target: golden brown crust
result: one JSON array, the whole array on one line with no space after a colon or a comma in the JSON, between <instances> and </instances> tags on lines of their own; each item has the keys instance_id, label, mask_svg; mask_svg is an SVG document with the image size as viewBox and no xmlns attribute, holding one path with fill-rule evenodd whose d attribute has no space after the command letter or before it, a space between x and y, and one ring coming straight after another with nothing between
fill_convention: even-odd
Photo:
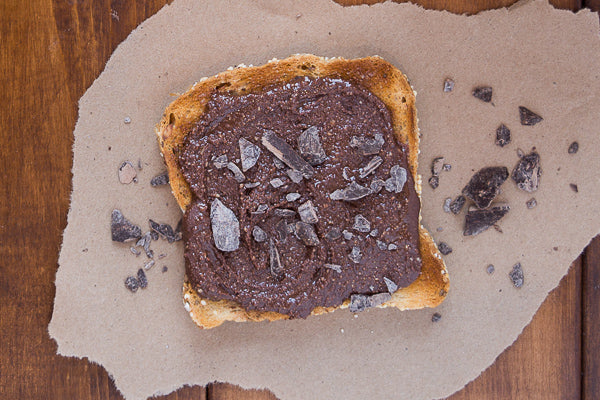
<instances>
[{"instance_id":1,"label":"golden brown crust","mask_svg":"<svg viewBox=\"0 0 600 400\"><path fill-rule=\"evenodd\" d=\"M289 57L283 60L275 60L258 67L240 67L228 70L209 78L204 78L176 100L168 106L156 129L160 147L167 166L172 191L181 209L185 211L191 202L192 194L178 166L177 155L185 137L192 129L204 111L211 94L215 89L224 88L229 92L246 93L258 92L267 86L288 81L296 76L327 77L344 79L363 86L383 101L391 112L394 132L403 143L408 143L409 151L408 162L417 193L421 194L420 178L417 174L419 139L417 124L414 93L405 76L399 70L379 57L372 57L350 60L339 58L328 59L311 55L302 54ZM379 307L395 307L402 310L436 306L442 302L448 290L449 282L445 265L437 248L428 232L420 225L420 250L423 261L422 272L414 283L395 292L390 300ZM214 301L201 298L186 280L184 284L184 302L194 321L201 327L208 329L219 325L226 321L254 321L288 319L287 315L271 312L247 311L232 301ZM318 307L311 315L318 315L337 309ZM347 308L349 300L337 308Z\"/></svg>"}]
</instances>

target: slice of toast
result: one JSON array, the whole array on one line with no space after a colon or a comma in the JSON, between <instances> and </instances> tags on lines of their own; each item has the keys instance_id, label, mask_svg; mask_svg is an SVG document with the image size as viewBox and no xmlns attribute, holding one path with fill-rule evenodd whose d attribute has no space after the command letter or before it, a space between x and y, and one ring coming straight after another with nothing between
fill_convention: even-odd
<instances>
[{"instance_id":1,"label":"slice of toast","mask_svg":"<svg viewBox=\"0 0 600 400\"><path fill-rule=\"evenodd\" d=\"M278 83L284 83L298 76L340 78L361 85L380 99L390 111L394 133L401 142L408 145L409 152L408 156L409 172L413 178L417 195L421 195L421 179L417 172L417 163L419 143L414 93L405 76L392 65L379 57L371 57L349 60L341 58L325 58L300 53L282 60L271 60L267 64L256 67L237 66L209 78L203 78L168 106L156 129L160 148L167 166L172 192L184 213L192 201L192 192L180 169L178 155L186 136L191 132L205 111L209 99L215 88L226 86L228 91L234 93L247 93L260 92L263 88ZM423 261L420 276L411 284L394 292L391 299L377 307L394 307L403 310L438 306L444 299L449 289L449 281L445 265L436 245L426 229L421 226L419 213L419 250ZM288 315L267 311L246 310L233 301L227 300L216 301L201 297L186 279L183 286L185 308L197 325L206 329L215 327L226 321L254 321L288 319ZM311 315L318 315L349 306L350 300L346 299L340 307L316 307Z\"/></svg>"}]
</instances>

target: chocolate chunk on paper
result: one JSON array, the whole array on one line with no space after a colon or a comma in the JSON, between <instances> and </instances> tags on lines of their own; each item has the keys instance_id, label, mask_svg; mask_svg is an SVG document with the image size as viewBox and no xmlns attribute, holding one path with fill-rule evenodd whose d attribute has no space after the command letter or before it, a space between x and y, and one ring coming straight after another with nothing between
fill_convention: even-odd
<instances>
[{"instance_id":1,"label":"chocolate chunk on paper","mask_svg":"<svg viewBox=\"0 0 600 400\"><path fill-rule=\"evenodd\" d=\"M511 177L519 189L529 192L533 192L537 190L539 185L539 180L542 172L540 165L540 155L535 151L532 152L522 157L514 168Z\"/></svg>"},{"instance_id":2,"label":"chocolate chunk on paper","mask_svg":"<svg viewBox=\"0 0 600 400\"><path fill-rule=\"evenodd\" d=\"M479 170L473 175L467 185L463 188L462 193L465 197L471 199L478 208L487 208L500 192L500 187L510 175L506 167L487 167Z\"/></svg>"},{"instance_id":3,"label":"chocolate chunk on paper","mask_svg":"<svg viewBox=\"0 0 600 400\"><path fill-rule=\"evenodd\" d=\"M530 126L531 126L535 125L543 120L543 118L539 115L525 107L521 106L519 106L519 113L521 125Z\"/></svg>"},{"instance_id":4,"label":"chocolate chunk on paper","mask_svg":"<svg viewBox=\"0 0 600 400\"><path fill-rule=\"evenodd\" d=\"M120 210L116 209L112 211L111 218L111 232L112 240L118 242L127 242L132 241L137 239L142 236L141 228L138 226L133 224L124 217Z\"/></svg>"},{"instance_id":5,"label":"chocolate chunk on paper","mask_svg":"<svg viewBox=\"0 0 600 400\"><path fill-rule=\"evenodd\" d=\"M473 236L482 233L495 224L503 217L507 214L510 209L509 205L498 205L487 209L482 209L470 210L466 215L465 219L464 236Z\"/></svg>"},{"instance_id":6,"label":"chocolate chunk on paper","mask_svg":"<svg viewBox=\"0 0 600 400\"><path fill-rule=\"evenodd\" d=\"M480 86L482 87L477 87L472 91L472 95L480 100L484 102L491 102L492 98L493 91L492 87L486 86Z\"/></svg>"}]
</instances>

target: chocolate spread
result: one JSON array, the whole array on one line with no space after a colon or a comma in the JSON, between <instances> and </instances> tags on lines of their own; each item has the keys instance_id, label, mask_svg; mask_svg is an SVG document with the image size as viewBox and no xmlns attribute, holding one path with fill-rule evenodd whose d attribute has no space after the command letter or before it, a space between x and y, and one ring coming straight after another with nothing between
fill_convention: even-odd
<instances>
[{"instance_id":1,"label":"chocolate spread","mask_svg":"<svg viewBox=\"0 0 600 400\"><path fill-rule=\"evenodd\" d=\"M193 202L185 213L183 228L187 277L201 296L213 300L233 300L248 310L273 311L304 319L314 308L338 306L353 294L374 294L388 291L384 277L403 288L418 278L421 268L418 233L420 201L415 191L411 172L407 173L406 182L398 193L390 179L393 173L407 169L407 147L396 140L392 130L390 113L381 100L361 86L341 79L297 77L288 82L268 87L257 93L232 94L224 87L216 89L211 96L205 114L185 140L179 159L182 171L194 194ZM309 128L316 132L323 151L303 174L275 157L277 153L265 146L266 135L282 139L300 155L298 137ZM222 251L217 248L211 225L211 208L217 203L231 210L239 222L239 243L228 242L235 250ZM260 154L256 163L241 174L240 137L259 147ZM340 190L350 187L362 189L358 199L339 199ZM316 213L302 223L299 210L309 199ZM234 167L223 167L224 154ZM374 146L360 148L364 140Z\"/></svg>"}]
</instances>

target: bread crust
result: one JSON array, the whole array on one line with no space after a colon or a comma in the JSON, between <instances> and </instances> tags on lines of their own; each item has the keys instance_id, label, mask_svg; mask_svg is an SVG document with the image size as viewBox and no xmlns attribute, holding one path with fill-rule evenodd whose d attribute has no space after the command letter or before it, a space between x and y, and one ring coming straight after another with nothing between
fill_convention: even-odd
<instances>
[{"instance_id":1,"label":"bread crust","mask_svg":"<svg viewBox=\"0 0 600 400\"><path fill-rule=\"evenodd\" d=\"M280 60L271 60L265 65L254 67L239 66L201 80L167 107L156 129L160 149L167 167L172 192L183 212L192 202L192 193L179 167L178 154L186 135L190 133L204 112L211 95L216 88L242 94L260 92L264 87L286 82L297 76L340 78L365 87L381 100L390 111L394 133L402 143L407 143L409 149L408 164L415 183L415 190L420 198L421 192L421 179L417 173L419 140L415 103L415 95L405 75L391 64L376 56L350 60L341 58L325 58L307 54L299 54ZM449 280L445 264L431 236L421 224L421 217L419 213L419 245L422 261L422 271L418 278L407 287L396 290L389 301L377 307L393 307L403 310L437 306L444 300L449 288ZM183 286L184 306L198 326L206 329L216 327L227 321L256 321L289 319L288 315L272 312L246 310L233 301L225 300L217 301L201 298L186 279ZM340 307L317 307L310 315L318 315L333 311L338 308L347 308L350 303L347 299Z\"/></svg>"}]
</instances>

